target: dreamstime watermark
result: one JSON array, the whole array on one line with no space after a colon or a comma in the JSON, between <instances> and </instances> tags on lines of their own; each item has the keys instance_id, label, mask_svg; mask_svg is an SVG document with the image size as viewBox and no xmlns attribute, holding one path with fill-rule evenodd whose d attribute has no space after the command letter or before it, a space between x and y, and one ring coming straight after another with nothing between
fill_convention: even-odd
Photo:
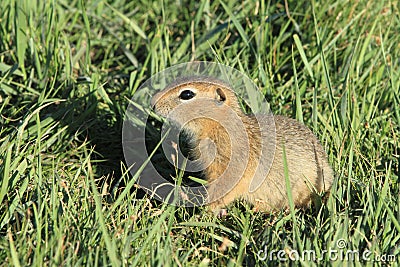
<instances>
[{"instance_id":1,"label":"dreamstime watermark","mask_svg":"<svg viewBox=\"0 0 400 267\"><path fill-rule=\"evenodd\" d=\"M304 250L300 252L297 250L287 248L279 250L273 249L270 251L266 245L262 250L258 251L257 255L259 260L264 261L283 261L281 262L290 261L310 261L314 262L329 261L349 261L368 262L372 261L379 262L393 262L396 260L396 256L393 254L383 254L379 255L367 249L361 250L355 250L348 248L348 244L346 240L342 239L336 240L336 245L332 248L324 249L317 252L316 250Z\"/></svg>"}]
</instances>

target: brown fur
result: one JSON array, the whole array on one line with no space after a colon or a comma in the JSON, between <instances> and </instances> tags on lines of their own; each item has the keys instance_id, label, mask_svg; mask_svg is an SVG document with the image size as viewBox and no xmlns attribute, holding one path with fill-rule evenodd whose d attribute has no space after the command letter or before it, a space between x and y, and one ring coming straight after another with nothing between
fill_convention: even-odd
<instances>
[{"instance_id":1,"label":"brown fur","mask_svg":"<svg viewBox=\"0 0 400 267\"><path fill-rule=\"evenodd\" d=\"M178 110L173 119L178 123L185 122L194 115L204 114L204 118L197 118L185 124L183 128L193 136L194 153L196 157L202 156L202 163L213 161L205 168L204 173L209 183L208 191L209 199L213 201L209 206L214 210L218 210L228 205L236 199L242 199L253 204L255 209L267 212L288 207L287 187L284 173L283 146L285 150L289 177L294 204L299 207L308 205L315 194L329 191L333 181L333 172L328 162L326 154L316 137L308 128L294 120L283 116L275 116L270 120L271 126L265 132L261 132L255 116L245 114L241 109L235 94L227 85L217 80L203 79L190 79L177 82L155 95L152 99L152 105L157 113L165 117L171 114L174 110ZM253 177L258 175L257 166L266 167L270 166L269 171L261 185L253 193L249 189ZM196 90L196 99L204 98L201 103L193 101L182 101L179 97L179 93L188 87ZM260 147L263 140L269 153L262 156ZM272 127L275 122L276 133ZM216 150L209 149L214 145ZM211 140L213 144L203 140ZM212 155L209 151L217 152ZM275 141L270 140L275 136Z\"/></svg>"}]
</instances>

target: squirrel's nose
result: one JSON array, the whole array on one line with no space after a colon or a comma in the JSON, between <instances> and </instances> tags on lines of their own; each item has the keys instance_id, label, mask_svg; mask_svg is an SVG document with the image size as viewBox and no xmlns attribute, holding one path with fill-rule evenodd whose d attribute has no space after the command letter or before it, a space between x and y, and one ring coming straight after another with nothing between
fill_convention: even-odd
<instances>
[{"instance_id":1,"label":"squirrel's nose","mask_svg":"<svg viewBox=\"0 0 400 267\"><path fill-rule=\"evenodd\" d=\"M155 94L151 99L151 108L155 109L153 108L155 108L155 104L156 104L161 95L161 92L159 92Z\"/></svg>"}]
</instances>

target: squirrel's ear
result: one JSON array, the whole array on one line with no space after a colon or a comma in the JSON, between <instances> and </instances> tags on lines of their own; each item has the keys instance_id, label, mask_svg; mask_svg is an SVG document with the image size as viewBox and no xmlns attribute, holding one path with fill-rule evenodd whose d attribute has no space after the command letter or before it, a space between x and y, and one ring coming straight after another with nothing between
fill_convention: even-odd
<instances>
[{"instance_id":1,"label":"squirrel's ear","mask_svg":"<svg viewBox=\"0 0 400 267\"><path fill-rule=\"evenodd\" d=\"M218 103L222 103L225 102L226 98L226 96L222 89L221 88L217 88L216 91L216 99Z\"/></svg>"}]
</instances>

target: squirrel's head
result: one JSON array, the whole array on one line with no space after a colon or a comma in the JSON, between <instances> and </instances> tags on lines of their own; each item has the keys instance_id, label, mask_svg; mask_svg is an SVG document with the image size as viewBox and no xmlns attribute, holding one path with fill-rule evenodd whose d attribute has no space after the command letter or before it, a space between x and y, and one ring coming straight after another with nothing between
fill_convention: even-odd
<instances>
[{"instance_id":1,"label":"squirrel's head","mask_svg":"<svg viewBox=\"0 0 400 267\"><path fill-rule=\"evenodd\" d=\"M191 141L197 148L193 150L196 156L203 165L207 166L215 159L215 154L211 152L216 143L220 145L217 149L215 153L219 154L223 153L224 157L231 157L231 152L232 142L238 143L243 142L248 145L246 128L243 119L245 115L240 106L235 92L227 85L221 81L216 79L195 77L177 81L167 87L163 90L152 97L151 104L155 112L174 124L178 129L190 134ZM235 152L239 155L239 150Z\"/></svg>"},{"instance_id":2,"label":"squirrel's head","mask_svg":"<svg viewBox=\"0 0 400 267\"><path fill-rule=\"evenodd\" d=\"M237 113L242 112L236 96L233 90L226 84L219 80L206 77L192 77L179 80L169 85L163 90L152 97L151 104L156 113L164 117L172 117L170 118L182 117L197 115L203 115L212 114L215 116L221 116L222 119L227 112L231 113L233 112Z\"/></svg>"}]
</instances>

